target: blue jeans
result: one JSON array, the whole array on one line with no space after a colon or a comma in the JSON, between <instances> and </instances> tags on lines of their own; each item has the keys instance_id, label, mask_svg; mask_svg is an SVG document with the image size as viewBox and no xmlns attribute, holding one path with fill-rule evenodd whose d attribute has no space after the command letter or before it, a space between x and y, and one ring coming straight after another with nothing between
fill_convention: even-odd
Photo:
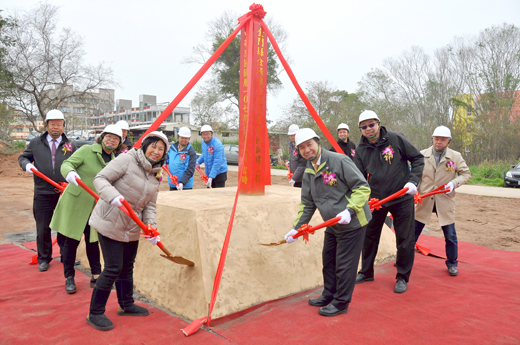
<instances>
[{"instance_id":1,"label":"blue jeans","mask_svg":"<svg viewBox=\"0 0 520 345\"><path fill-rule=\"evenodd\" d=\"M446 263L447 267L457 267L458 261L458 244L456 232L455 228L454 223L441 227L443 231L445 239L445 243L446 253L447 258ZM416 243L425 225L417 220L415 222L415 237Z\"/></svg>"}]
</instances>

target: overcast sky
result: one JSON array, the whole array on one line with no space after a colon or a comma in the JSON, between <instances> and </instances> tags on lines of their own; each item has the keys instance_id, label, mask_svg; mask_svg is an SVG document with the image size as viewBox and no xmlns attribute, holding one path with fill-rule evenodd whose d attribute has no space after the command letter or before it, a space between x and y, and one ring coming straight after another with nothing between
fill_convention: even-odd
<instances>
[{"instance_id":1,"label":"overcast sky","mask_svg":"<svg viewBox=\"0 0 520 345\"><path fill-rule=\"evenodd\" d=\"M373 68L380 67L385 58L398 55L415 45L423 47L430 55L435 49L450 43L455 36L475 35L487 27L504 23L520 26L520 0L491 0L487 1L469 0L396 0L388 1L350 0L335 1L329 0L313 1L259 0L267 14L283 25L288 34L288 52L293 62L290 66L303 89L308 82L326 80L339 89L354 93L362 76ZM53 0L49 2L60 7L60 25L71 28L84 37L87 62L93 64L104 60L113 70L115 78L120 85L115 92L116 99L130 99L136 107L140 94L157 95L157 102L171 102L198 70L198 66L181 64L182 59L191 54L192 47L203 41L209 23L228 9L244 15L254 0L170 0L166 1L96 0L83 1ZM284 72L281 77L285 89L276 96L268 96L268 114L272 121L282 116L282 109L298 95ZM37 6L38 0L2 0L0 7L8 13ZM180 106L188 106L195 93L195 88L181 101Z\"/></svg>"}]
</instances>

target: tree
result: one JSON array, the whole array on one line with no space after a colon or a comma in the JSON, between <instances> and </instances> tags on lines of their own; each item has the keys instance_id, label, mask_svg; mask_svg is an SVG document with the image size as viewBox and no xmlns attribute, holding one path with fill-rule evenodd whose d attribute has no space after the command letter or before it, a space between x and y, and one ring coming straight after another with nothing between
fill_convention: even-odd
<instances>
[{"instance_id":1,"label":"tree","mask_svg":"<svg viewBox=\"0 0 520 345\"><path fill-rule=\"evenodd\" d=\"M9 124L12 123L13 115L12 109L8 109L5 100L9 90L12 86L12 77L5 65L5 59L7 52L7 48L12 46L14 44L14 40L8 35L5 32L14 26L13 21L9 18L5 18L0 15L0 140L9 141L11 136L9 135L10 129Z\"/></svg>"},{"instance_id":2,"label":"tree","mask_svg":"<svg viewBox=\"0 0 520 345\"><path fill-rule=\"evenodd\" d=\"M190 104L195 125L200 126L207 124L213 127L218 128L222 127L222 122L223 118L229 111L229 106L224 108L221 104L222 98L218 91L218 86L210 82L208 82L201 86L200 86L195 96L192 100Z\"/></svg>"},{"instance_id":3,"label":"tree","mask_svg":"<svg viewBox=\"0 0 520 345\"><path fill-rule=\"evenodd\" d=\"M220 102L229 103L235 105L238 111L240 60L240 34L238 34L214 64L210 82L218 86L216 90L219 95ZM235 29L239 15L231 11L225 11L220 17L209 23L208 29L205 42L194 47L192 55L184 59L183 62L189 64L203 64L220 46ZM267 78L267 90L273 93L282 88L282 83L277 76L284 70L279 62L275 52L270 43L268 43L268 50L267 59L268 63ZM265 21L276 39L283 53L286 48L287 34L278 23L268 17ZM197 94L201 97L205 96L202 92ZM211 103L211 100L207 100L206 103Z\"/></svg>"},{"instance_id":4,"label":"tree","mask_svg":"<svg viewBox=\"0 0 520 345\"><path fill-rule=\"evenodd\" d=\"M15 25L8 28L7 33L17 43L6 48L7 53L5 58L6 68L13 77L13 88L9 92L8 97L11 105L23 111L28 121L32 124L33 128L37 130L37 119L45 119L45 114L49 109L57 108L75 98L75 103L82 99L86 100L90 99L89 94L97 89L110 86L114 83L111 69L106 67L101 63L96 66L87 65L83 59L85 53L83 49L84 45L82 37L68 28L58 29L58 7L45 3L40 3L38 7L22 13L16 13L13 17ZM64 92L72 88L74 92Z\"/></svg>"}]
</instances>

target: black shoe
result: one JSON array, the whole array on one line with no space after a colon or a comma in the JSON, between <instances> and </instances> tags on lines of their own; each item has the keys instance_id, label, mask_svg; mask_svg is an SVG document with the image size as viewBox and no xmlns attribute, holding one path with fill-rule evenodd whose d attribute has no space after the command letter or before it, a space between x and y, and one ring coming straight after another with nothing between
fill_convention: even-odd
<instances>
[{"instance_id":1,"label":"black shoe","mask_svg":"<svg viewBox=\"0 0 520 345\"><path fill-rule=\"evenodd\" d=\"M77 265L80 265L80 261L79 260L75 260L74 263L75 267Z\"/></svg>"},{"instance_id":2,"label":"black shoe","mask_svg":"<svg viewBox=\"0 0 520 345\"><path fill-rule=\"evenodd\" d=\"M91 277L90 284L90 288L94 288L97 280L96 278Z\"/></svg>"},{"instance_id":3,"label":"black shoe","mask_svg":"<svg viewBox=\"0 0 520 345\"><path fill-rule=\"evenodd\" d=\"M114 328L114 324L103 314L99 315L95 315L89 314L86 319L87 323L99 330L106 331L110 330Z\"/></svg>"},{"instance_id":4,"label":"black shoe","mask_svg":"<svg viewBox=\"0 0 520 345\"><path fill-rule=\"evenodd\" d=\"M126 306L124 311L120 306L118 309L117 314L121 316L145 316L149 315L149 311L147 309L134 304L131 305L127 307Z\"/></svg>"},{"instance_id":5,"label":"black shoe","mask_svg":"<svg viewBox=\"0 0 520 345\"><path fill-rule=\"evenodd\" d=\"M69 295L70 294L76 293L76 286L75 284L74 277L67 277L66 280L66 291Z\"/></svg>"},{"instance_id":6,"label":"black shoe","mask_svg":"<svg viewBox=\"0 0 520 345\"><path fill-rule=\"evenodd\" d=\"M394 292L397 293L403 293L407 291L407 282L402 278L398 278L396 283L395 285Z\"/></svg>"},{"instance_id":7,"label":"black shoe","mask_svg":"<svg viewBox=\"0 0 520 345\"><path fill-rule=\"evenodd\" d=\"M448 267L448 272L450 276L456 276L458 275L458 271L457 267L453 267L455 266L451 267Z\"/></svg>"},{"instance_id":8,"label":"black shoe","mask_svg":"<svg viewBox=\"0 0 520 345\"><path fill-rule=\"evenodd\" d=\"M317 298L313 298L309 299L308 303L312 306L321 307L326 306L330 303L332 299L325 298L323 295Z\"/></svg>"},{"instance_id":9,"label":"black shoe","mask_svg":"<svg viewBox=\"0 0 520 345\"><path fill-rule=\"evenodd\" d=\"M43 262L39 264L38 269L41 272L47 271L49 268L49 263L47 262Z\"/></svg>"},{"instance_id":10,"label":"black shoe","mask_svg":"<svg viewBox=\"0 0 520 345\"><path fill-rule=\"evenodd\" d=\"M368 281L374 281L374 277L373 276L371 277L365 275L361 273L359 273L356 277L355 284L359 284Z\"/></svg>"},{"instance_id":11,"label":"black shoe","mask_svg":"<svg viewBox=\"0 0 520 345\"><path fill-rule=\"evenodd\" d=\"M323 316L335 316L341 314L347 313L348 311L348 306L344 307L346 308L340 309L337 308L331 303L326 306L319 309L319 314Z\"/></svg>"}]
</instances>

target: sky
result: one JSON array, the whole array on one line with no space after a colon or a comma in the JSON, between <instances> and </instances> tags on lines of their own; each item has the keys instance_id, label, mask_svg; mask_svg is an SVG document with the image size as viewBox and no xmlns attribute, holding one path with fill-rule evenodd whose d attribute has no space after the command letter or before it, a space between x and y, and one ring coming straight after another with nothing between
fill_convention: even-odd
<instances>
[{"instance_id":1,"label":"sky","mask_svg":"<svg viewBox=\"0 0 520 345\"><path fill-rule=\"evenodd\" d=\"M325 0L317 1L265 0L260 2L269 16L280 23L288 34L287 51L292 61L290 66L303 90L308 82L327 81L334 87L351 93L356 91L358 81L373 68L381 67L383 60L389 57L396 57L413 46L423 47L428 54L450 43L455 36L476 35L487 27L504 23L520 26L520 0L389 0ZM94 65L102 61L111 67L119 86L115 87L115 99L131 99L134 106L138 106L140 94L157 95L157 102L171 102L195 74L201 66L180 63L184 58L192 54L192 48L205 40L208 23L217 18L227 9L241 14L246 14L254 0L149 0L145 1L97 0L82 1L50 0L49 3L60 7L60 26L71 28L84 38L85 62ZM283 111L298 95L286 73L279 75L285 89L275 95L268 95L268 119L275 121L283 116ZM0 7L5 15L18 10L26 10L38 5L39 0L2 0ZM189 107L196 90L196 86L178 105Z\"/></svg>"}]
</instances>

